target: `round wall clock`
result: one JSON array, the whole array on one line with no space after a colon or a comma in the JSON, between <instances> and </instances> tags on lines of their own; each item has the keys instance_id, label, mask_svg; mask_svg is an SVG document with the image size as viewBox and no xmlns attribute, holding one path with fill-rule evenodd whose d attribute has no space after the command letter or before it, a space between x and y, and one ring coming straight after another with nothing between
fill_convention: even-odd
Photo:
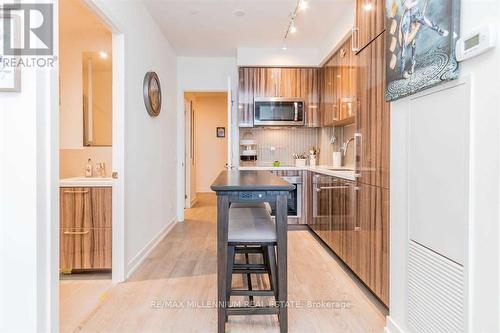
<instances>
[{"instance_id":1,"label":"round wall clock","mask_svg":"<svg viewBox=\"0 0 500 333\"><path fill-rule=\"evenodd\" d=\"M160 114L161 106L161 88L159 78L155 72L147 72L144 78L143 87L143 93L144 101L147 111L151 117L155 117Z\"/></svg>"}]
</instances>

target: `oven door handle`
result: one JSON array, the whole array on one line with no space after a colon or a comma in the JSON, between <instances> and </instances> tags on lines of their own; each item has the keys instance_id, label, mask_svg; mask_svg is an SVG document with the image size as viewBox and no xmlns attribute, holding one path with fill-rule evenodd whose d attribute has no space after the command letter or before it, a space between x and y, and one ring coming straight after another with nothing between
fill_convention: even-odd
<instances>
[{"instance_id":1,"label":"oven door handle","mask_svg":"<svg viewBox=\"0 0 500 333\"><path fill-rule=\"evenodd\" d=\"M324 186L322 187L318 187L316 188L316 192L321 192L323 190L331 190L342 189L346 189L350 187L346 186Z\"/></svg>"}]
</instances>

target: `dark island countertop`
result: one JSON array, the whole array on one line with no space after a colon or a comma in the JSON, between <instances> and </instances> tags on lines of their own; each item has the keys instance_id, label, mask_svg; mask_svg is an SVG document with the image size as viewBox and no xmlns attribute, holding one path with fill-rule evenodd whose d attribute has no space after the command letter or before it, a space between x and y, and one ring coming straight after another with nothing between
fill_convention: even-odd
<instances>
[{"instance_id":1,"label":"dark island countertop","mask_svg":"<svg viewBox=\"0 0 500 333\"><path fill-rule=\"evenodd\" d=\"M227 170L221 172L212 184L211 189L216 192L223 191L290 191L296 187L292 184L275 175L268 171L233 170Z\"/></svg>"}]
</instances>

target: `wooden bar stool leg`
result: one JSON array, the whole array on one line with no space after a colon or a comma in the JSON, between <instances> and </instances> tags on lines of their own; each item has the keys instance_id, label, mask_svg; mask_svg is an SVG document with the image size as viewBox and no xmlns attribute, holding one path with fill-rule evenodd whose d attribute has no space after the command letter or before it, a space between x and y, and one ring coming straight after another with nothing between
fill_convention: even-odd
<instances>
[{"instance_id":1,"label":"wooden bar stool leg","mask_svg":"<svg viewBox=\"0 0 500 333\"><path fill-rule=\"evenodd\" d=\"M231 292L232 284L233 266L235 261L235 246L229 245L228 244L227 256L226 287L226 301L225 308L229 307L230 301L230 296ZM226 311L225 319L226 323L228 320L228 316Z\"/></svg>"},{"instance_id":2,"label":"wooden bar stool leg","mask_svg":"<svg viewBox=\"0 0 500 333\"><path fill-rule=\"evenodd\" d=\"M252 283L251 275L252 274L248 273L245 275L247 276L247 280L248 290L251 291L253 290ZM248 253L245 253L245 260L246 264L250 264L249 255ZM249 296L249 300L250 304L253 304L254 299L253 296Z\"/></svg>"},{"instance_id":3,"label":"wooden bar stool leg","mask_svg":"<svg viewBox=\"0 0 500 333\"><path fill-rule=\"evenodd\" d=\"M277 273L276 259L275 248L274 246L267 246L266 248L267 254L266 252L266 257L268 261L268 266L270 270L269 278L270 278L271 289L274 291L274 294L277 301L278 292Z\"/></svg>"}]
</instances>

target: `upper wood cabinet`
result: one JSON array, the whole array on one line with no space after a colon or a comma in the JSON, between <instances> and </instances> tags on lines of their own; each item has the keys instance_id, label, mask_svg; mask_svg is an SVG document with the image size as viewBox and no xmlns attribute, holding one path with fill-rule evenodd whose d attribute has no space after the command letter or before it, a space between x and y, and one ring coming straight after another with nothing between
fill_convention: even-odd
<instances>
[{"instance_id":1,"label":"upper wood cabinet","mask_svg":"<svg viewBox=\"0 0 500 333\"><path fill-rule=\"evenodd\" d=\"M357 107L357 98L356 75L357 75L356 64L357 59L351 48L351 37L340 46L340 47L325 64L322 69L321 73L322 91L321 104L322 126L339 126L354 123Z\"/></svg>"},{"instance_id":2,"label":"upper wood cabinet","mask_svg":"<svg viewBox=\"0 0 500 333\"><path fill-rule=\"evenodd\" d=\"M263 67L253 68L241 67L239 71L238 110L238 123L240 127L253 127L253 104L255 98L266 97L302 98L305 103L306 116L305 121L305 126L312 127L317 127L321 125L320 118L320 93L319 89L320 83L319 68L271 68Z\"/></svg>"},{"instance_id":3,"label":"upper wood cabinet","mask_svg":"<svg viewBox=\"0 0 500 333\"><path fill-rule=\"evenodd\" d=\"M257 78L257 70L254 68L239 68L238 91L238 123L240 127L253 127L253 109L254 97L256 92Z\"/></svg>"},{"instance_id":4,"label":"upper wood cabinet","mask_svg":"<svg viewBox=\"0 0 500 333\"><path fill-rule=\"evenodd\" d=\"M356 156L356 166L359 176L358 181L365 184L389 188L389 173L390 161L389 157L390 147L390 120L389 103L385 102L384 96L385 84L385 34L382 34L358 54L358 81L357 79L359 106L357 119Z\"/></svg>"},{"instance_id":5,"label":"upper wood cabinet","mask_svg":"<svg viewBox=\"0 0 500 333\"><path fill-rule=\"evenodd\" d=\"M358 52L368 45L373 40L385 30L385 0L356 0L356 24L353 30L353 42L352 47L355 52Z\"/></svg>"}]
</instances>

